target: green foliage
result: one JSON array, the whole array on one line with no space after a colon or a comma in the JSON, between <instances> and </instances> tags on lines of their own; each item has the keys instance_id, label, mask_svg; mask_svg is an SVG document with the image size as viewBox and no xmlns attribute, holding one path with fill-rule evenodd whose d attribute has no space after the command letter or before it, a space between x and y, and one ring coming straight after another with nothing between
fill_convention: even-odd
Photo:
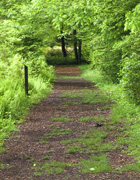
<instances>
[{"instance_id":1,"label":"green foliage","mask_svg":"<svg viewBox=\"0 0 140 180\"><path fill-rule=\"evenodd\" d=\"M123 83L127 86L124 86L125 91L128 91L127 96L138 101L139 97L135 97L137 87L136 82L139 77L135 78L135 73L127 72L126 67L128 62L133 67L133 61L139 61L139 27L140 29L139 11L140 7L139 0L121 1L113 1L107 0L102 2L99 0L87 0L89 1L81 0L80 2L76 0L72 1L51 1L46 0L22 1L14 3L10 0L6 2L1 2L1 15L3 20L0 25L1 39L1 45L0 52L1 59L5 60L9 57L14 57L15 54L20 54L26 63L31 63L31 58L34 62L38 58L38 62L34 67L33 72L40 63L44 57L40 53L45 53L48 64L72 64L75 62L73 55L65 58L63 58L59 47L58 49L54 48L60 43L60 39L64 36L67 41L66 45L69 54L68 46L72 54L73 48L73 42L76 37L78 41L82 40L83 48L83 54L91 63L93 68L96 67L102 74L106 79L118 83L123 76ZM1 64L1 68L4 69L7 67L4 60ZM135 82L131 87L127 87L130 81ZM78 31L75 38L73 34L73 30ZM37 74L42 70L42 65L41 67ZM128 77L126 80L127 73L129 73ZM134 70L137 69L135 64ZM49 49L49 46L53 48Z\"/></svg>"},{"instance_id":2,"label":"green foliage","mask_svg":"<svg viewBox=\"0 0 140 180\"><path fill-rule=\"evenodd\" d=\"M137 4L137 5L134 9L130 11L126 14L126 18L125 29L130 31L130 34L127 36L123 37L122 41L116 44L115 48L122 49L123 54L122 59L122 69L120 73L121 79L121 84L123 88L124 92L126 98L132 100L137 104L139 104L140 100L139 91L139 78L140 80L139 72L140 66L139 62L140 58L139 51L140 40L139 25L139 10L140 4Z\"/></svg>"},{"instance_id":3,"label":"green foliage","mask_svg":"<svg viewBox=\"0 0 140 180\"><path fill-rule=\"evenodd\" d=\"M100 71L100 70L90 68L90 65L81 65L83 66L78 66L80 67L82 71L81 76L82 77L96 84L94 85L97 86L99 88L99 92L103 92L103 94L107 94L108 97L107 97L109 101L117 101L120 96L122 96L122 91L121 91L122 89L120 84L113 84L111 81L107 80L105 76L103 76L101 72Z\"/></svg>"},{"instance_id":4,"label":"green foliage","mask_svg":"<svg viewBox=\"0 0 140 180\"><path fill-rule=\"evenodd\" d=\"M67 57L63 57L61 48L58 46L56 46L52 48L46 48L45 51L45 55L47 64L52 65L69 65L77 63L75 61L75 59L73 53L73 52L72 48L67 48L68 57L67 55Z\"/></svg>"},{"instance_id":5,"label":"green foliage","mask_svg":"<svg viewBox=\"0 0 140 180\"><path fill-rule=\"evenodd\" d=\"M139 86L139 62L140 58L139 56L140 36L139 32L140 28L140 21L139 17L140 11L140 5L138 0L132 1L113 1L107 0L102 3L98 2L98 7L96 11L96 21L98 24L98 28L94 28L95 32L93 38L88 44L88 46L91 51L90 55L90 59L92 63L92 67L99 69L102 74L107 79L112 81L117 82L121 81L121 84L124 90L125 97L128 99L133 100L137 103L140 103L139 91L140 87Z\"/></svg>"},{"instance_id":6,"label":"green foliage","mask_svg":"<svg viewBox=\"0 0 140 180\"><path fill-rule=\"evenodd\" d=\"M131 14L137 14L137 17L139 17L138 12L138 6L135 11L135 13L132 13L134 8L139 2L138 0L132 1L112 1L108 0L103 2L97 1L93 2L95 3L94 9L95 8L93 19L94 19L93 23L99 26L93 27L93 31L94 33L93 37L88 43L88 47L90 54L90 58L89 58L92 63L92 66L98 68L106 78L114 82L119 82L119 77L120 79L119 72L123 66L121 64L122 60L122 56L124 56L122 48L116 48L116 44L121 41L127 35L129 35L129 30L133 24L138 24L139 20L135 18L136 21L131 21ZM124 29L125 24L126 28ZM126 24L125 20L127 20ZM127 51L129 51L128 48Z\"/></svg>"},{"instance_id":7,"label":"green foliage","mask_svg":"<svg viewBox=\"0 0 140 180\"><path fill-rule=\"evenodd\" d=\"M18 130L15 125L15 121L12 121L11 117L10 115L8 119L0 119L0 135L1 143L0 141L1 144L0 145L2 145L3 141L7 136L8 139L8 134L12 131L14 131L12 130L18 131Z\"/></svg>"},{"instance_id":8,"label":"green foliage","mask_svg":"<svg viewBox=\"0 0 140 180\"><path fill-rule=\"evenodd\" d=\"M46 56L46 60L49 65L71 65L75 64L75 59L72 57L67 56L67 57L52 56Z\"/></svg>"},{"instance_id":9,"label":"green foliage","mask_svg":"<svg viewBox=\"0 0 140 180\"><path fill-rule=\"evenodd\" d=\"M136 148L139 139L135 138L139 131L139 109L135 104L140 104L140 97L139 93L140 87L140 77L139 73L140 67L140 53L139 49L140 45L140 5L139 0L120 1L102 0L104 1L96 0L81 1L75 0L66 1L32 0L19 0L18 2L14 0L0 1L0 17L1 21L0 26L0 111L0 147L3 143L5 138L8 138L9 133L13 130L18 131L15 127L16 119L20 119L21 114L24 115L32 104L39 102L41 98L45 97L49 92L51 88L50 82L54 77L53 67L47 65L46 61L50 64L70 64L74 62L73 56L66 58L61 57L60 50L45 52L46 47L57 45L63 35L68 41L68 46L72 47L74 37L81 41L84 47L83 55L91 62L91 68L97 69L88 71L82 76L97 83L101 89L99 93L86 90L78 91L71 93L68 92L63 95L71 98L81 98L81 103L88 103L92 104L99 103L103 103L107 104L111 101L116 101L118 105L114 105L112 109L112 123L117 122L126 122L131 125L130 129L126 129L127 140L123 143L129 144L129 150L131 154L137 156L138 152ZM91 149L91 144L97 144L96 150L100 151L102 139L105 135L100 132L99 139L94 137L92 133L87 137L81 137L76 145L80 146L80 141ZM25 63L29 68L29 97L27 98L24 91L24 67ZM72 131L59 130L55 130L48 134L48 137L59 135L65 135ZM111 145L105 144L102 149L109 149ZM120 82L120 85L111 84L110 82ZM77 31L76 37L73 36L73 30ZM60 55L56 59L56 53ZM135 125L132 124L134 119ZM59 173L62 170L58 169Z\"/></svg>"},{"instance_id":10,"label":"green foliage","mask_svg":"<svg viewBox=\"0 0 140 180\"><path fill-rule=\"evenodd\" d=\"M126 55L123 60L123 67L121 71L121 77L122 75L121 83L124 90L125 96L131 100L134 100L136 104L137 102L139 105L140 101L140 97L139 93L140 85L140 77L139 73L140 67L140 57L138 48L140 44L139 42L140 38L140 36L138 33L136 37L136 39L134 33L131 36L127 38L124 45L125 47L123 48ZM129 41L129 40L134 44L133 48L132 46ZM129 47L129 52L125 49ZM133 39L134 37L135 39Z\"/></svg>"},{"instance_id":11,"label":"green foliage","mask_svg":"<svg viewBox=\"0 0 140 180\"><path fill-rule=\"evenodd\" d=\"M139 32L140 28L140 17L139 19L140 13L140 4L139 4L132 10L134 11L129 11L126 15L126 20L125 27L126 31L128 29L130 29L132 33L136 33Z\"/></svg>"},{"instance_id":12,"label":"green foliage","mask_svg":"<svg viewBox=\"0 0 140 180\"><path fill-rule=\"evenodd\" d=\"M0 123L0 146L2 146L5 138L9 137L9 132L17 130L15 124L17 123L16 119L20 119L21 115L24 116L27 112L32 104L40 101L40 99L45 97L50 92L51 88L51 81L54 77L54 72L53 67L47 65L42 49L44 48L44 40L46 40L46 31L43 26L47 25L42 22L40 14L35 10L30 1L14 1L10 0L0 2L1 7L0 14L1 12L0 35ZM25 63L29 69L29 97L25 96L24 79L24 67ZM42 25L42 28L39 26Z\"/></svg>"}]
</instances>

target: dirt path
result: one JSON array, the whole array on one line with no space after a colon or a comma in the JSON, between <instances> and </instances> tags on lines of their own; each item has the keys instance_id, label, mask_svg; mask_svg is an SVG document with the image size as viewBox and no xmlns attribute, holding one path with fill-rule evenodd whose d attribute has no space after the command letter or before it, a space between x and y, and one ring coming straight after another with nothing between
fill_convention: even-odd
<instances>
[{"instance_id":1,"label":"dirt path","mask_svg":"<svg viewBox=\"0 0 140 180\"><path fill-rule=\"evenodd\" d=\"M53 93L46 99L31 109L30 113L27 118L27 122L19 125L20 132L14 133L13 137L5 143L7 153L0 154L0 161L4 165L0 171L0 180L81 180L133 180L140 179L140 174L134 172L128 171L120 173L119 169L126 164L133 163L133 159L125 154L121 153L121 149L115 147L116 139L116 135L122 133L120 129L117 130L109 123L111 102L104 98L105 95L98 94L98 89L91 83L83 79L79 78L80 70L74 67L66 67L62 68L56 68L56 70L58 77L54 85ZM90 98L93 92L95 96ZM98 97L102 99L103 103L98 98Z\"/></svg>"}]
</instances>

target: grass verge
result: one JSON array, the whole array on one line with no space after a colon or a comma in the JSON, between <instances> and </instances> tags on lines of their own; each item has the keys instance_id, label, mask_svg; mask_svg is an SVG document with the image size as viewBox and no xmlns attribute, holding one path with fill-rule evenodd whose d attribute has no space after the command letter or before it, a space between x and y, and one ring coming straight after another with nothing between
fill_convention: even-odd
<instances>
[{"instance_id":1,"label":"grass verge","mask_svg":"<svg viewBox=\"0 0 140 180\"><path fill-rule=\"evenodd\" d=\"M50 80L54 77L53 74L53 69L52 72L50 71L52 77L44 79L40 76L36 77L37 76L31 76L29 73L29 94L28 98L25 94L24 82L24 78L14 79L13 82L9 76L5 79L0 79L1 84L0 93L0 152L4 152L2 147L5 140L9 138L10 136L10 132L13 131L18 131L16 125L23 122L22 117L24 120L25 115L29 112L30 107L40 102L40 100L44 98L51 92L52 86L50 82Z\"/></svg>"},{"instance_id":2,"label":"grass verge","mask_svg":"<svg viewBox=\"0 0 140 180\"><path fill-rule=\"evenodd\" d=\"M135 157L136 163L123 167L125 168L121 170L131 170L140 171L140 158L139 154L140 150L140 145L139 141L140 137L140 106L136 106L135 104L130 101L126 99L121 88L120 84L114 84L110 82L107 81L98 70L90 69L90 67L85 65L79 67L82 69L82 73L81 77L86 79L92 82L96 83L96 84L100 89L100 91L102 91L107 94L110 99L115 102L111 109L112 114L111 119L111 123L114 124L120 123L124 126L122 128L124 136L122 137L118 137L118 146L128 145L127 146L129 147L123 152Z\"/></svg>"}]
</instances>

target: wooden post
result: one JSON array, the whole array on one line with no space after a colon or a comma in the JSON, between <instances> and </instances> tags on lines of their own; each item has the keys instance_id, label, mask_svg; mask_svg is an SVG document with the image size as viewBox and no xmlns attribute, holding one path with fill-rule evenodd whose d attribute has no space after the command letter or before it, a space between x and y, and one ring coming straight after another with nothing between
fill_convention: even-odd
<instances>
[{"instance_id":1,"label":"wooden post","mask_svg":"<svg viewBox=\"0 0 140 180\"><path fill-rule=\"evenodd\" d=\"M65 37L63 35L61 38L61 43L62 49L63 57L67 57L67 54L65 44ZM61 31L61 35L63 32L64 31Z\"/></svg>"},{"instance_id":2,"label":"wooden post","mask_svg":"<svg viewBox=\"0 0 140 180\"><path fill-rule=\"evenodd\" d=\"M28 97L29 94L28 93L28 68L25 64L24 68L25 74L25 93Z\"/></svg>"}]
</instances>

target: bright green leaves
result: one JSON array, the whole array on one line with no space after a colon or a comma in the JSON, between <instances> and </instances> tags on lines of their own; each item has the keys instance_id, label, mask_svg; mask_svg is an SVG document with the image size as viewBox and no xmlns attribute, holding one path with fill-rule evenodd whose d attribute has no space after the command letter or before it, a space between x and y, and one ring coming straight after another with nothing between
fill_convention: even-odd
<instances>
[{"instance_id":1,"label":"bright green leaves","mask_svg":"<svg viewBox=\"0 0 140 180\"><path fill-rule=\"evenodd\" d=\"M138 4L134 9L134 10L127 13L126 16L126 20L125 27L126 31L128 29L130 29L132 33L136 33L140 31L140 4Z\"/></svg>"},{"instance_id":2,"label":"bright green leaves","mask_svg":"<svg viewBox=\"0 0 140 180\"><path fill-rule=\"evenodd\" d=\"M1 147L4 141L8 136L11 131L17 130L15 126L15 119L19 118L21 115L26 114L28 109L32 103L38 102L41 98L45 97L50 91L51 87L50 82L54 75L52 67L48 67L45 61L45 57L42 52L45 40L46 43L46 33L47 29L46 20L46 16L43 16L43 12L42 9L37 9L30 0L19 0L18 2L15 0L8 0L0 2L0 14L1 18L0 25L0 149L1 153L3 150ZM27 98L24 91L24 64L28 65L29 71L29 97Z\"/></svg>"},{"instance_id":3,"label":"bright green leaves","mask_svg":"<svg viewBox=\"0 0 140 180\"><path fill-rule=\"evenodd\" d=\"M139 60L140 56L138 54L134 53L129 57L125 58L124 61L123 67L121 72L122 76L121 83L125 93L125 96L130 98L131 99L135 101L135 103L140 103L140 96L139 92L140 86L140 74L139 76L140 68L140 64Z\"/></svg>"}]
</instances>

